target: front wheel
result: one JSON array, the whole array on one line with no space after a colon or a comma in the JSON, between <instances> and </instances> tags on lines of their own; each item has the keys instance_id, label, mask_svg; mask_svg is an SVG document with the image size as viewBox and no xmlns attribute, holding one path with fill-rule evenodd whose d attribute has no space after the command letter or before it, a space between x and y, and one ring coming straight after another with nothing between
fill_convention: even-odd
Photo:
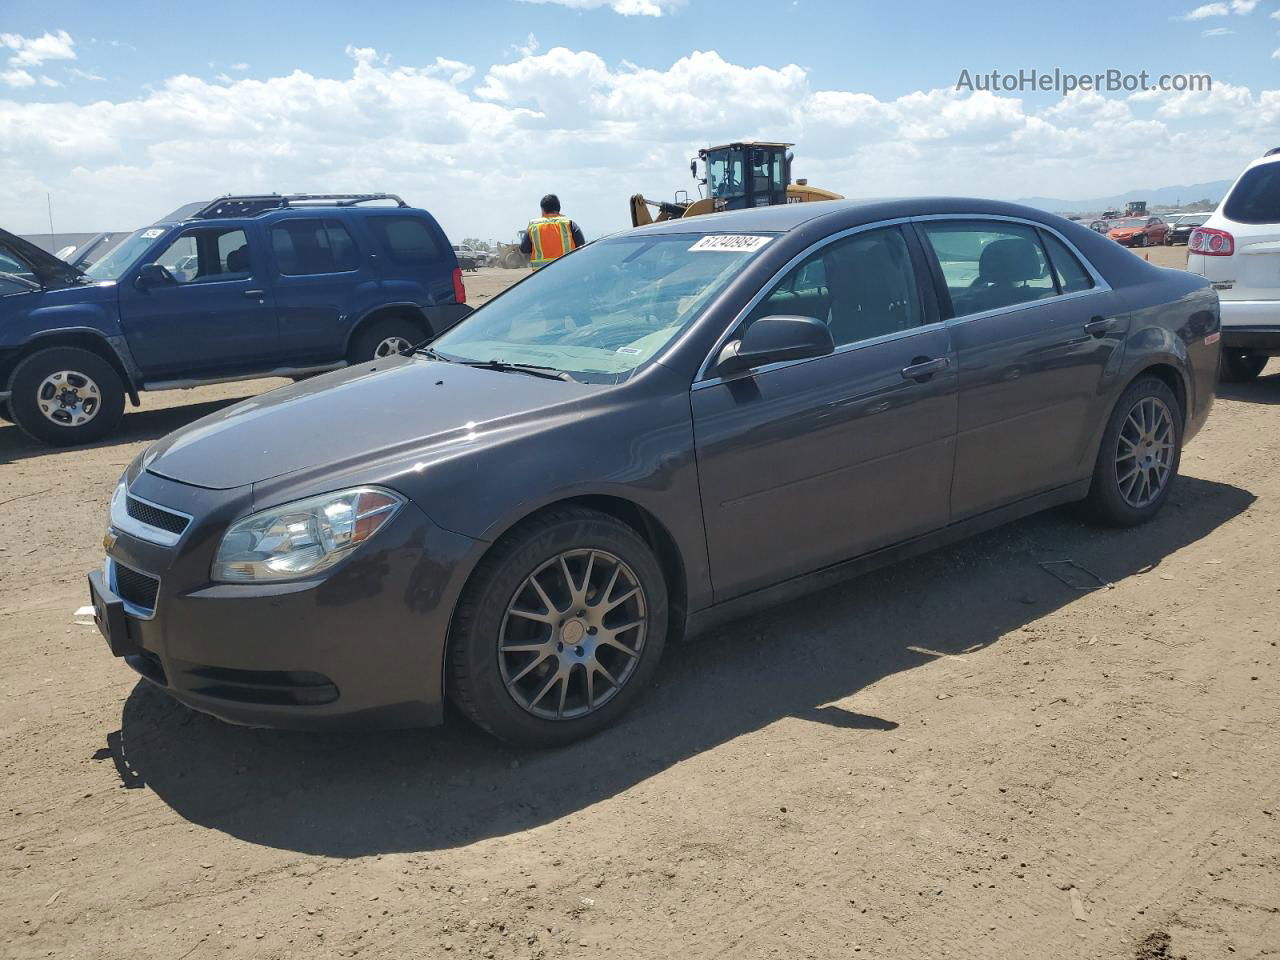
<instances>
[{"instance_id":1,"label":"front wheel","mask_svg":"<svg viewBox=\"0 0 1280 960\"><path fill-rule=\"evenodd\" d=\"M1094 515L1101 521L1111 526L1133 526L1150 520L1165 503L1177 474L1180 458L1182 434L1182 412L1178 400L1167 384L1154 377L1143 377L1131 384L1120 397L1107 424L1096 463L1088 499Z\"/></svg>"},{"instance_id":2,"label":"front wheel","mask_svg":"<svg viewBox=\"0 0 1280 960\"><path fill-rule=\"evenodd\" d=\"M13 374L9 407L15 423L32 438L53 446L69 446L97 441L113 430L123 416L125 395L123 381L116 369L98 354L76 347L54 347L35 352L20 362Z\"/></svg>"},{"instance_id":3,"label":"front wheel","mask_svg":"<svg viewBox=\"0 0 1280 960\"><path fill-rule=\"evenodd\" d=\"M525 744L558 745L589 736L616 721L643 693L661 656L668 624L666 583L654 554L634 529L609 515L582 508L553 509L522 524L495 546L471 577L455 615L447 650L449 695L476 724L501 739Z\"/></svg>"},{"instance_id":4,"label":"front wheel","mask_svg":"<svg viewBox=\"0 0 1280 960\"><path fill-rule=\"evenodd\" d=\"M350 344L348 359L352 364L393 357L424 341L426 336L417 324L407 318L392 317L375 321L357 332Z\"/></svg>"},{"instance_id":5,"label":"front wheel","mask_svg":"<svg viewBox=\"0 0 1280 960\"><path fill-rule=\"evenodd\" d=\"M1267 357L1235 351L1224 350L1221 354L1219 375L1221 380L1225 382L1247 382L1256 379L1264 369L1268 361Z\"/></svg>"}]
</instances>

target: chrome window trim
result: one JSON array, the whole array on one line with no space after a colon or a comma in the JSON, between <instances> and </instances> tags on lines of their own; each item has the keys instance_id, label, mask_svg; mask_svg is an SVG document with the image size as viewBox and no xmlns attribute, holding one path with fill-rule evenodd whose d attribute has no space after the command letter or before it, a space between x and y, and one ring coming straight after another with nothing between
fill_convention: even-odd
<instances>
[{"instance_id":1,"label":"chrome window trim","mask_svg":"<svg viewBox=\"0 0 1280 960\"><path fill-rule=\"evenodd\" d=\"M141 540L163 546L170 547L176 546L187 531L191 529L194 520L193 516L177 509L150 501L130 492L125 484L121 482L112 498L110 509L110 525L115 529ZM157 509L183 517L188 521L181 535L140 522L128 514L126 500L129 496L142 503Z\"/></svg>"},{"instance_id":2,"label":"chrome window trim","mask_svg":"<svg viewBox=\"0 0 1280 960\"><path fill-rule=\"evenodd\" d=\"M110 590L120 599L126 614L138 620L154 620L155 610L136 606L119 595L116 574L116 566L123 566L134 572L157 580L157 600L159 588L159 579L127 565L119 562L108 556L105 560L104 567L105 579Z\"/></svg>"},{"instance_id":3,"label":"chrome window trim","mask_svg":"<svg viewBox=\"0 0 1280 960\"><path fill-rule=\"evenodd\" d=\"M735 316L718 338L701 365L693 383L694 389L722 382L721 378L715 376L711 373L715 360L741 322L794 266L817 250L845 237L871 230L910 222L910 217L898 217L848 228L819 239L794 256L762 285L760 289ZM800 361L784 361L752 369L758 371L820 358L808 358ZM844 345L850 347L871 342L871 340ZM889 338L898 334L883 335ZM914 328L907 333L924 328ZM834 352L841 352L841 347Z\"/></svg>"},{"instance_id":4,"label":"chrome window trim","mask_svg":"<svg viewBox=\"0 0 1280 960\"><path fill-rule=\"evenodd\" d=\"M878 344L894 338L923 331L1011 313L1052 302L1060 302L1105 292L1111 292L1112 288L1078 247L1054 227L1031 219L1006 215L973 212L967 213L926 215L886 219L845 229L814 242L792 258L762 285L760 290L733 319L718 338L699 369L691 388L695 390L723 383L723 379L712 374L715 360L741 322L791 269L814 252L831 243L860 232L909 223L913 224L941 220L983 220L1017 223L1050 232L1071 251L1085 268L1095 285L1091 289L1079 291L963 316L841 346L828 356L833 356L861 346ZM823 358L818 357L776 363L754 368L752 372L762 372ZM927 249L924 255L936 258L936 253Z\"/></svg>"}]
</instances>

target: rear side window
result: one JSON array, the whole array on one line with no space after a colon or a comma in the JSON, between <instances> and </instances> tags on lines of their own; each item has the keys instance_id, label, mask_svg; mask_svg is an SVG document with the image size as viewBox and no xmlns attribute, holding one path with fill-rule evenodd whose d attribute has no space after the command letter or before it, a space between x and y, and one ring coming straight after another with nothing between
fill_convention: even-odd
<instances>
[{"instance_id":1,"label":"rear side window","mask_svg":"<svg viewBox=\"0 0 1280 960\"><path fill-rule=\"evenodd\" d=\"M1228 196L1223 212L1226 217L1234 221L1247 224L1269 224L1280 223L1280 162L1272 162L1248 169Z\"/></svg>"},{"instance_id":2,"label":"rear side window","mask_svg":"<svg viewBox=\"0 0 1280 960\"><path fill-rule=\"evenodd\" d=\"M385 256L394 263L404 266L424 266L438 260L441 255L441 247L432 229L422 218L406 216L379 216L370 218L367 222Z\"/></svg>"},{"instance_id":3,"label":"rear side window","mask_svg":"<svg viewBox=\"0 0 1280 960\"><path fill-rule=\"evenodd\" d=\"M309 275L345 272L357 269L358 261L355 243L344 225L336 220L308 218L280 222L271 228L271 241L279 272L284 275Z\"/></svg>"},{"instance_id":4,"label":"rear side window","mask_svg":"<svg viewBox=\"0 0 1280 960\"><path fill-rule=\"evenodd\" d=\"M1056 273L1059 285L1063 293L1070 293L1090 289L1095 285L1090 275L1078 259L1060 239L1046 231L1042 235L1052 266Z\"/></svg>"},{"instance_id":5,"label":"rear side window","mask_svg":"<svg viewBox=\"0 0 1280 960\"><path fill-rule=\"evenodd\" d=\"M1035 229L1025 224L1000 221L932 221L921 225L939 261L956 316L970 315L1056 296L1058 288Z\"/></svg>"}]
</instances>

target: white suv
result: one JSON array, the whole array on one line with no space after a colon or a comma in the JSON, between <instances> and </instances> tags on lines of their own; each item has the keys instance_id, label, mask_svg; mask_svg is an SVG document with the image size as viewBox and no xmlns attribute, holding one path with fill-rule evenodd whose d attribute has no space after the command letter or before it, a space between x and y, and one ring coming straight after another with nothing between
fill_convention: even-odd
<instances>
[{"instance_id":1,"label":"white suv","mask_svg":"<svg viewBox=\"0 0 1280 960\"><path fill-rule=\"evenodd\" d=\"M1187 269L1210 280L1220 297L1222 332L1222 378L1238 382L1258 377L1270 356L1280 355L1280 148L1274 148L1246 168L1206 223L1193 231L1189 239Z\"/></svg>"}]
</instances>

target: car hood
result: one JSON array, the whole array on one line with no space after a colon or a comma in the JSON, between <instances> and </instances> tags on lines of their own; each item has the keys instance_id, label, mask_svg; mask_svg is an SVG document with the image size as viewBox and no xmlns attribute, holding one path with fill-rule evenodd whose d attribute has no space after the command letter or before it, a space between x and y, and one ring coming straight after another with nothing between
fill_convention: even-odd
<instances>
[{"instance_id":1,"label":"car hood","mask_svg":"<svg viewBox=\"0 0 1280 960\"><path fill-rule=\"evenodd\" d=\"M40 282L46 285L54 285L79 282L85 275L77 268L18 236L0 228L0 246L8 247L29 263Z\"/></svg>"},{"instance_id":2,"label":"car hood","mask_svg":"<svg viewBox=\"0 0 1280 960\"><path fill-rule=\"evenodd\" d=\"M361 462L471 440L479 434L520 425L549 415L550 408L577 408L582 400L605 387L535 377L520 373L491 371L417 357L408 357L337 371L248 399L190 424L157 442L145 453L142 466L150 472L175 481L211 489L230 489L323 465L346 469Z\"/></svg>"}]
</instances>

